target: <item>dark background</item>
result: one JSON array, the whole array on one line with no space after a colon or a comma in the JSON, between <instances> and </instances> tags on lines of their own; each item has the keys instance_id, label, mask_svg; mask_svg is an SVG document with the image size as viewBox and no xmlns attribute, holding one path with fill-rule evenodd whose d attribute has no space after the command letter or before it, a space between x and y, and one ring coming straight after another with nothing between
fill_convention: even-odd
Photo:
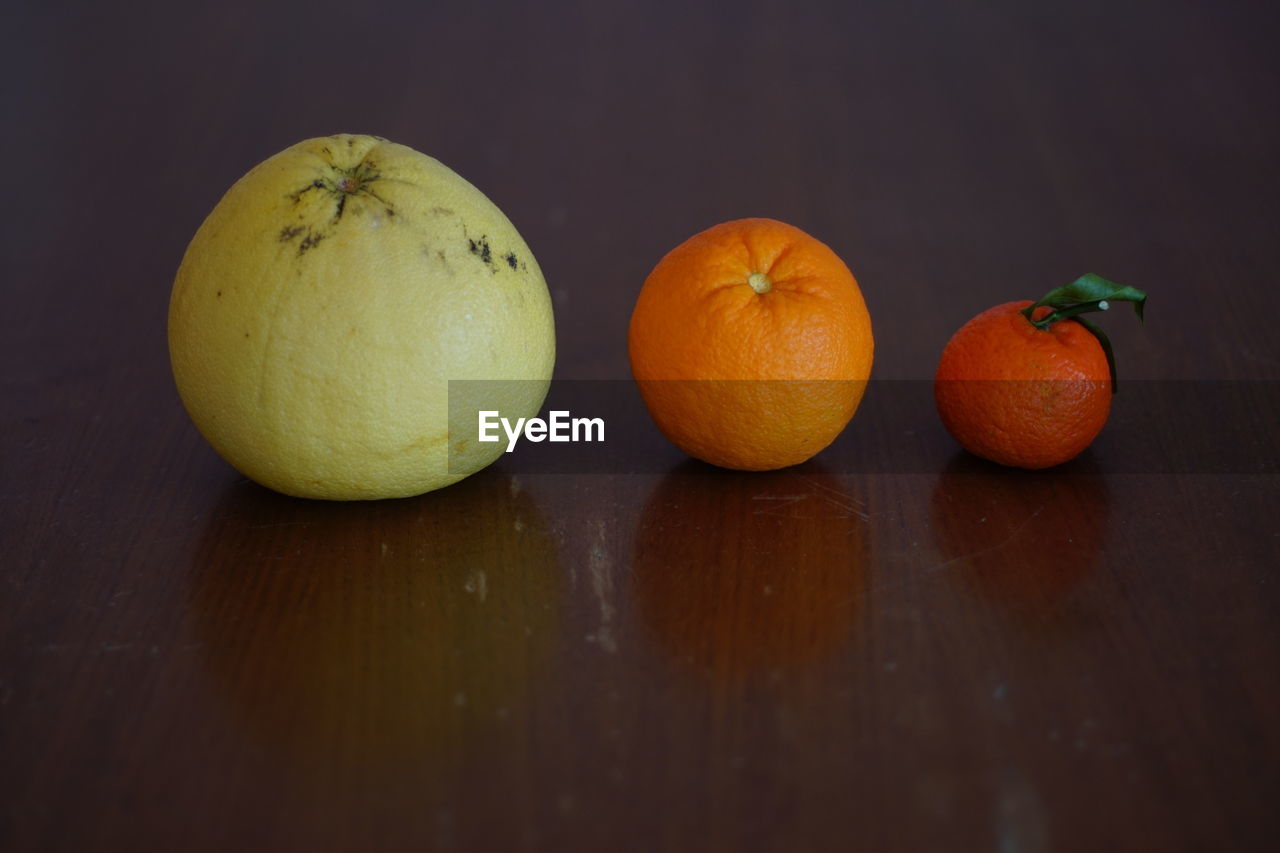
<instances>
[{"instance_id":1,"label":"dark background","mask_svg":"<svg viewBox=\"0 0 1280 853\"><path fill-rule=\"evenodd\" d=\"M1270 849L1280 837L1277 421L1280 102L1275 13L1269 3L1009 2L434 4L9 3L1 73L4 292L0 429L0 845L2 849L882 849ZM1117 397L1113 424L1079 461L1038 475L1001 471L960 454L927 409L888 435L859 418L830 451L798 469L757 476L712 470L666 447L610 446L627 475L527 473L502 462L460 485L412 500L343 506L284 499L243 480L204 444L184 414L169 376L164 327L169 287L187 241L224 190L253 164L303 138L337 132L373 132L436 156L486 192L520 229L545 271L557 314L560 378L626 379L626 320L644 274L673 245L719 220L766 215L796 224L833 246L858 276L876 327L876 380L928 380L948 335L988 305L1040 294L1089 270L1151 293L1146 326L1120 311L1107 318L1122 378L1152 383L1163 408L1144 419L1143 394ZM919 464L874 464L876 451L920 447ZM1126 448L1155 446L1154 463L1125 464ZM1197 467L1212 447L1228 447L1231 465Z\"/></svg>"}]
</instances>

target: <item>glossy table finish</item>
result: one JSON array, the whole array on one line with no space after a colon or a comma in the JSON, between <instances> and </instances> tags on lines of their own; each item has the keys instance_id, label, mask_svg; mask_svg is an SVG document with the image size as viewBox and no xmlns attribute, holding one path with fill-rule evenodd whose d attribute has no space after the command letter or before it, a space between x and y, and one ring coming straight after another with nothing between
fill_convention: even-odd
<instances>
[{"instance_id":1,"label":"glossy table finish","mask_svg":"<svg viewBox=\"0 0 1280 853\"><path fill-rule=\"evenodd\" d=\"M571 850L1271 849L1280 838L1280 662L1277 295L1280 112L1269 6L1177 3L922 3L519 6L313 5L236 11L223 4L153 4L121 13L91 4L15 8L5 58L4 319L0 435L0 850L522 849ZM601 454L553 464L518 454L451 488L404 501L336 505L283 498L242 479L211 451L186 418L169 376L164 327L169 287L186 242L227 185L257 161L303 137L342 131L374 132L439 156L498 202L538 255L556 306L562 393L618 411ZM688 460L655 433L627 382L626 325L639 283L665 250L712 223L749 214L783 218L829 243L858 275L876 327L877 364L864 409L832 448L799 468L764 474L728 473ZM947 336L985 306L1040 294L1089 270L1150 291L1147 325L1119 311L1104 319L1118 353L1122 386L1109 428L1080 460L1040 474L997 469L961 454L932 413L928 380Z\"/></svg>"}]
</instances>

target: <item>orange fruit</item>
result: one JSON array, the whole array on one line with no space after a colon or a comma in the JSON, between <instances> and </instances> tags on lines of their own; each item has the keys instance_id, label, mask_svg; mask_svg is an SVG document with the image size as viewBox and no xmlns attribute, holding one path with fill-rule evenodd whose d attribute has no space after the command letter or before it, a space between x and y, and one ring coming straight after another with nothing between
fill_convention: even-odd
<instances>
[{"instance_id":1,"label":"orange fruit","mask_svg":"<svg viewBox=\"0 0 1280 853\"><path fill-rule=\"evenodd\" d=\"M1026 468L1044 468L1067 461L1082 452L1100 432L1107 419L1112 399L1107 360L1099 342L1081 326L1071 322L1058 323L1046 330L1039 330L1019 312L1033 303L1022 301L995 306L967 322L950 340L942 354L935 381L935 400L945 427L968 452L1001 464Z\"/></svg>"},{"instance_id":2,"label":"orange fruit","mask_svg":"<svg viewBox=\"0 0 1280 853\"><path fill-rule=\"evenodd\" d=\"M668 253L649 274L638 297L629 326L629 362L647 408L663 435L691 456L724 468L767 471L801 463L828 446L850 421L864 393L873 358L871 322L858 284L846 265L828 246L797 228L775 220L758 218L721 223L692 237Z\"/></svg>"},{"instance_id":3,"label":"orange fruit","mask_svg":"<svg viewBox=\"0 0 1280 853\"><path fill-rule=\"evenodd\" d=\"M1111 301L1131 301L1141 318L1146 294L1088 275L1034 303L1026 301L1004 303L982 312L959 329L944 348L935 376L935 401L945 428L968 452L1003 465L1034 469L1050 467L1074 458L1092 443L1108 419L1114 387L1114 370L1108 341L1097 327L1077 315L1090 311L1107 310Z\"/></svg>"}]
</instances>

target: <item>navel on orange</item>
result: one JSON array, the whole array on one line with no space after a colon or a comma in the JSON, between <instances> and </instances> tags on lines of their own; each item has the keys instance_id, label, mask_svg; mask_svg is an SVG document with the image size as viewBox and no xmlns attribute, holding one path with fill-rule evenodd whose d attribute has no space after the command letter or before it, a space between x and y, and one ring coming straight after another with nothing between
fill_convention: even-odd
<instances>
[{"instance_id":1,"label":"navel on orange","mask_svg":"<svg viewBox=\"0 0 1280 853\"><path fill-rule=\"evenodd\" d=\"M1105 334L1080 314L1107 310L1111 302L1130 301L1141 319L1146 293L1089 274L1033 303L1029 301L1010 302L984 311L959 329L944 348L935 377L935 401L944 426L966 451L1003 465L1034 469L1050 467L1074 458L1093 442L1108 418L1115 385L1114 360Z\"/></svg>"},{"instance_id":2,"label":"navel on orange","mask_svg":"<svg viewBox=\"0 0 1280 853\"><path fill-rule=\"evenodd\" d=\"M692 237L665 255L645 281L629 324L629 352L632 371L651 416L667 438L690 455L721 467L749 470L777 469L805 461L829 445L850 421L862 397L872 366L873 342L870 319L859 286L846 265L828 246L797 228L775 220L758 218L724 222Z\"/></svg>"}]
</instances>

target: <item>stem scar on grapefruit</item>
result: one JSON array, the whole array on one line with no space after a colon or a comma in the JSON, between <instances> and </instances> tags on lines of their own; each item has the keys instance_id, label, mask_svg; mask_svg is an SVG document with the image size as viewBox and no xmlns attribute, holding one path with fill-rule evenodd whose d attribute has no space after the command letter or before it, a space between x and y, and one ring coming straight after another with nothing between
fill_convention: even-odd
<instances>
[{"instance_id":1,"label":"stem scar on grapefruit","mask_svg":"<svg viewBox=\"0 0 1280 853\"><path fill-rule=\"evenodd\" d=\"M723 468L770 471L804 462L828 446L849 423L865 391L874 356L871 321L858 284L847 266L828 246L795 227L772 219L754 218L725 222L695 235L668 253L645 279L630 321L628 342L631 369L649 413L664 435L688 455Z\"/></svg>"},{"instance_id":2,"label":"stem scar on grapefruit","mask_svg":"<svg viewBox=\"0 0 1280 853\"><path fill-rule=\"evenodd\" d=\"M1069 461L1088 447L1104 427L1117 386L1113 352L1109 340L1095 324L1080 315L1107 310L1112 302L1130 302L1141 320L1147 294L1088 274L1036 301L1007 302L982 312L959 329L944 348L935 377L935 402L945 428L971 454L1007 466L1039 470Z\"/></svg>"},{"instance_id":3,"label":"stem scar on grapefruit","mask_svg":"<svg viewBox=\"0 0 1280 853\"><path fill-rule=\"evenodd\" d=\"M486 466L502 454L501 444L475 442L476 409L494 409L513 419L536 415L547 393L556 350L550 296L534 255L506 216L476 188L436 159L375 136L341 134L303 141L259 164L231 187L196 232L177 272L167 317L172 371L182 400L199 431L234 468L262 485L293 496L347 500L412 496L448 485Z\"/></svg>"}]
</instances>

